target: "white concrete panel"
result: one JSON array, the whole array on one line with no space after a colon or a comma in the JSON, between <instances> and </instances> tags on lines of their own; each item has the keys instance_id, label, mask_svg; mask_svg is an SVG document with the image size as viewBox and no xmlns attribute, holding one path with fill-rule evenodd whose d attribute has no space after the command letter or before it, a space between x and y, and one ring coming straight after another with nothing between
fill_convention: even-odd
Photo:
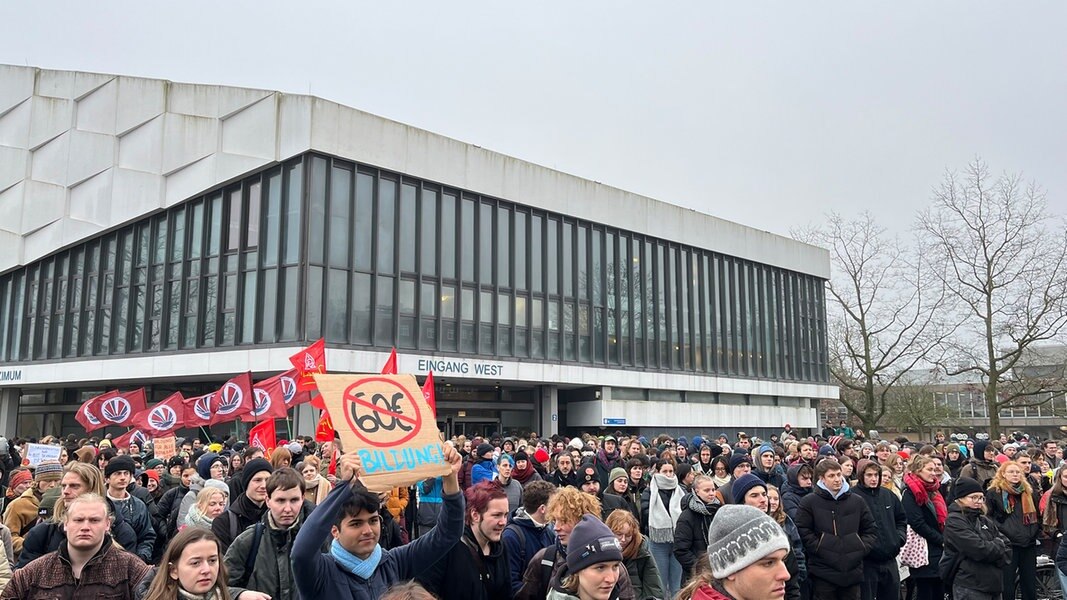
<instances>
[{"instance_id":1,"label":"white concrete panel","mask_svg":"<svg viewBox=\"0 0 1067 600\"><path fill-rule=\"evenodd\" d=\"M246 156L231 154L220 153L213 156L215 160L216 166L214 181L219 182L235 178L243 175L267 165L272 161L267 158Z\"/></svg>"},{"instance_id":2,"label":"white concrete panel","mask_svg":"<svg viewBox=\"0 0 1067 600\"><path fill-rule=\"evenodd\" d=\"M0 145L21 148L29 148L29 137L32 109L32 102L29 98L13 107L0 116Z\"/></svg>"},{"instance_id":3,"label":"white concrete panel","mask_svg":"<svg viewBox=\"0 0 1067 600\"><path fill-rule=\"evenodd\" d=\"M37 148L32 154L31 175L34 180L62 186L67 184L69 151L70 150L71 132L68 131Z\"/></svg>"},{"instance_id":4,"label":"white concrete panel","mask_svg":"<svg viewBox=\"0 0 1067 600\"><path fill-rule=\"evenodd\" d=\"M226 153L269 159L273 159L275 155L277 128L276 96L270 96L229 116L222 121L222 151Z\"/></svg>"},{"instance_id":5,"label":"white concrete panel","mask_svg":"<svg viewBox=\"0 0 1067 600\"><path fill-rule=\"evenodd\" d=\"M219 121L215 119L167 113L164 118L164 129L165 143L163 149L162 173L168 175L209 155L218 149L218 129Z\"/></svg>"},{"instance_id":6,"label":"white concrete panel","mask_svg":"<svg viewBox=\"0 0 1067 600\"><path fill-rule=\"evenodd\" d=\"M210 187L215 180L216 156L212 155L185 167L165 177L165 191L164 206L168 207L183 201Z\"/></svg>"},{"instance_id":7,"label":"white concrete panel","mask_svg":"<svg viewBox=\"0 0 1067 600\"><path fill-rule=\"evenodd\" d=\"M69 210L69 216L74 219L94 224L98 229L111 225L111 201L113 194L113 170L110 168L92 177L70 189Z\"/></svg>"},{"instance_id":8,"label":"white concrete panel","mask_svg":"<svg viewBox=\"0 0 1067 600\"><path fill-rule=\"evenodd\" d=\"M24 239L24 259L31 262L47 256L63 245L63 224L61 220L57 220L26 235Z\"/></svg>"},{"instance_id":9,"label":"white concrete panel","mask_svg":"<svg viewBox=\"0 0 1067 600\"><path fill-rule=\"evenodd\" d=\"M220 91L218 101L218 112L215 116L225 119L279 92L248 88L226 87L219 86Z\"/></svg>"},{"instance_id":10,"label":"white concrete panel","mask_svg":"<svg viewBox=\"0 0 1067 600\"><path fill-rule=\"evenodd\" d=\"M76 112L76 126L79 130L111 135L116 134L116 124L119 86L117 79L111 79L105 83L77 101Z\"/></svg>"},{"instance_id":11,"label":"white concrete panel","mask_svg":"<svg viewBox=\"0 0 1067 600\"><path fill-rule=\"evenodd\" d=\"M0 230L19 235L22 233L22 214L25 206L24 195L26 183L23 181L0 191ZM0 252L1 256L7 252Z\"/></svg>"},{"instance_id":12,"label":"white concrete panel","mask_svg":"<svg viewBox=\"0 0 1067 600\"><path fill-rule=\"evenodd\" d=\"M29 151L21 148L16 148L0 146L0 191L4 190L18 183L26 178L30 157Z\"/></svg>"},{"instance_id":13,"label":"white concrete panel","mask_svg":"<svg viewBox=\"0 0 1067 600\"><path fill-rule=\"evenodd\" d=\"M32 150L58 136L71 127L73 104L71 100L35 96L32 101L29 147Z\"/></svg>"},{"instance_id":14,"label":"white concrete panel","mask_svg":"<svg viewBox=\"0 0 1067 600\"><path fill-rule=\"evenodd\" d=\"M22 234L27 235L49 224L57 221L63 217L66 211L66 187L30 180L25 191L25 200L28 210L23 211L22 220Z\"/></svg>"},{"instance_id":15,"label":"white concrete panel","mask_svg":"<svg viewBox=\"0 0 1067 600\"><path fill-rule=\"evenodd\" d=\"M75 96L74 92L76 75L76 71L67 71L47 70L43 69L38 72L36 94L41 96L62 99L72 100Z\"/></svg>"},{"instance_id":16,"label":"white concrete panel","mask_svg":"<svg viewBox=\"0 0 1067 600\"><path fill-rule=\"evenodd\" d=\"M300 154L310 149L311 133L312 97L278 93L278 122L277 145L275 159L280 160Z\"/></svg>"},{"instance_id":17,"label":"white concrete panel","mask_svg":"<svg viewBox=\"0 0 1067 600\"><path fill-rule=\"evenodd\" d=\"M93 93L100 88L117 79L116 75L85 72L76 72L73 93L73 99L80 100Z\"/></svg>"},{"instance_id":18,"label":"white concrete panel","mask_svg":"<svg viewBox=\"0 0 1067 600\"><path fill-rule=\"evenodd\" d=\"M113 173L113 198L111 208L112 223L122 223L154 211L162 207L162 200L164 181L163 176L119 168L114 168Z\"/></svg>"},{"instance_id":19,"label":"white concrete panel","mask_svg":"<svg viewBox=\"0 0 1067 600\"><path fill-rule=\"evenodd\" d=\"M4 252L0 252L0 272L4 271L17 266L23 263L23 249L24 241L20 234L10 232L0 229L0 248L4 248Z\"/></svg>"},{"instance_id":20,"label":"white concrete panel","mask_svg":"<svg viewBox=\"0 0 1067 600\"><path fill-rule=\"evenodd\" d=\"M67 246L89 237L93 236L101 232L104 228L94 223L87 222L72 218L64 218L61 222L62 226L61 235L62 237L61 246ZM56 248L51 251L54 252Z\"/></svg>"},{"instance_id":21,"label":"white concrete panel","mask_svg":"<svg viewBox=\"0 0 1067 600\"><path fill-rule=\"evenodd\" d=\"M73 130L70 134L70 146L67 179L66 183L72 186L110 168L114 165L116 140L114 136L83 131Z\"/></svg>"},{"instance_id":22,"label":"white concrete panel","mask_svg":"<svg viewBox=\"0 0 1067 600\"><path fill-rule=\"evenodd\" d=\"M123 134L119 139L119 148L118 165L123 168L158 174L162 174L164 117L160 115Z\"/></svg>"},{"instance_id":23,"label":"white concrete panel","mask_svg":"<svg viewBox=\"0 0 1067 600\"><path fill-rule=\"evenodd\" d=\"M0 111L1 115L14 106L33 96L36 68L8 65L0 65Z\"/></svg>"},{"instance_id":24,"label":"white concrete panel","mask_svg":"<svg viewBox=\"0 0 1067 600\"><path fill-rule=\"evenodd\" d=\"M121 134L152 119L164 112L166 103L166 95L167 81L127 77L119 77L118 82L118 103L116 115L116 132Z\"/></svg>"},{"instance_id":25,"label":"white concrete panel","mask_svg":"<svg viewBox=\"0 0 1067 600\"><path fill-rule=\"evenodd\" d=\"M272 92L263 90L221 86L180 83L170 83L167 111L180 114L218 119L230 115L269 96Z\"/></svg>"}]
</instances>

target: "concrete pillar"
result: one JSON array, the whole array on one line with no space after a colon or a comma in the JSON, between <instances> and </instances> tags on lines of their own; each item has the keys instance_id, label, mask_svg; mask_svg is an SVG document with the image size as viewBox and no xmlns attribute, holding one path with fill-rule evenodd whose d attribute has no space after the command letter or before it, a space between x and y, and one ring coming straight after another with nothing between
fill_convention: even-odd
<instances>
[{"instance_id":1,"label":"concrete pillar","mask_svg":"<svg viewBox=\"0 0 1067 600\"><path fill-rule=\"evenodd\" d=\"M11 438L17 435L17 430L18 408L20 396L20 389L14 388L4 388L0 390L0 435Z\"/></svg>"},{"instance_id":2,"label":"concrete pillar","mask_svg":"<svg viewBox=\"0 0 1067 600\"><path fill-rule=\"evenodd\" d=\"M542 439L548 438L559 432L558 398L558 387L550 385L541 385L538 390L538 395L536 399L538 417L538 424L539 428L537 432Z\"/></svg>"}]
</instances>

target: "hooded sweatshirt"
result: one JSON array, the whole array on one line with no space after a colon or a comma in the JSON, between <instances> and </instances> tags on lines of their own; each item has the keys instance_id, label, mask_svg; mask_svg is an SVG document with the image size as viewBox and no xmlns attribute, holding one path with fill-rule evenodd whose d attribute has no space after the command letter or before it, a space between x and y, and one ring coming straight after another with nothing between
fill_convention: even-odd
<instances>
[{"instance_id":1,"label":"hooded sweatshirt","mask_svg":"<svg viewBox=\"0 0 1067 600\"><path fill-rule=\"evenodd\" d=\"M863 559L868 562L879 563L894 560L906 541L907 518L901 502L892 491L882 486L882 472L880 466L868 459L859 460L859 481L856 488L857 494L867 502L877 527L877 541L869 554ZM866 468L873 465L878 473L878 484L876 488L870 488L866 486L863 473Z\"/></svg>"}]
</instances>

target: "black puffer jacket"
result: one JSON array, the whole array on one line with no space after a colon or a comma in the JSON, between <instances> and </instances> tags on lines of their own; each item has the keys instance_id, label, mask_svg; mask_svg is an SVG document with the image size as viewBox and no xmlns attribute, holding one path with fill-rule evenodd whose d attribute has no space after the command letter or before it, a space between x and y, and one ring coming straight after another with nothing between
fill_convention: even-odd
<instances>
[{"instance_id":1,"label":"black puffer jacket","mask_svg":"<svg viewBox=\"0 0 1067 600\"><path fill-rule=\"evenodd\" d=\"M795 464L788 469L787 474L787 482L782 487L780 491L783 508L790 517L795 520L796 516L796 512L802 499L811 493L813 487L800 487L798 479L799 471L804 467L808 467L809 472L811 469L805 464Z\"/></svg>"},{"instance_id":2,"label":"black puffer jacket","mask_svg":"<svg viewBox=\"0 0 1067 600\"><path fill-rule=\"evenodd\" d=\"M802 500L794 521L804 543L809 576L827 580L843 586L849 586L860 583L863 579L863 560L877 541L876 524L873 516L865 501L844 488L835 499L829 491L817 485L815 491Z\"/></svg>"},{"instance_id":3,"label":"black puffer jacket","mask_svg":"<svg viewBox=\"0 0 1067 600\"><path fill-rule=\"evenodd\" d=\"M1009 555L1007 538L998 532L996 525L979 511L962 508L954 502L949 508L944 531L944 552L941 561L950 565L959 555L961 560L954 579L954 585L989 594L999 595L1003 587L1003 568L1007 563Z\"/></svg>"},{"instance_id":4,"label":"black puffer jacket","mask_svg":"<svg viewBox=\"0 0 1067 600\"><path fill-rule=\"evenodd\" d=\"M902 503L907 518L907 522L915 532L927 541L928 549L929 564L923 567L910 569L911 577L916 578L939 578L938 565L943 553L944 540L942 530L937 521L936 510L932 501L920 505L909 487L905 485L902 495Z\"/></svg>"},{"instance_id":5,"label":"black puffer jacket","mask_svg":"<svg viewBox=\"0 0 1067 600\"><path fill-rule=\"evenodd\" d=\"M877 541L870 553L864 558L867 562L884 563L895 559L905 544L906 538L907 518L901 502L893 492L881 486L881 472L879 467L879 485L875 488L869 488L861 484L856 488L857 494L867 502L877 525ZM861 480L863 471L871 461L865 459L860 461L859 471Z\"/></svg>"},{"instance_id":6,"label":"black puffer jacket","mask_svg":"<svg viewBox=\"0 0 1067 600\"><path fill-rule=\"evenodd\" d=\"M673 549L674 555L682 567L682 586L690 579L693 570L699 559L707 553L710 527L715 514L720 506L716 498L711 505L704 504L695 494L689 494L683 500L683 510L675 527L675 535Z\"/></svg>"},{"instance_id":7,"label":"black puffer jacket","mask_svg":"<svg viewBox=\"0 0 1067 600\"><path fill-rule=\"evenodd\" d=\"M1015 496L1012 510L1008 512L1005 507L1002 492L991 488L986 491L987 515L997 523L998 530L1008 539L1012 547L1024 547L1033 546L1041 530L1041 516L1039 511L1033 518L1033 523L1024 524L1023 505L1021 496ZM1035 510L1039 504L1039 496L1031 491Z\"/></svg>"}]
</instances>

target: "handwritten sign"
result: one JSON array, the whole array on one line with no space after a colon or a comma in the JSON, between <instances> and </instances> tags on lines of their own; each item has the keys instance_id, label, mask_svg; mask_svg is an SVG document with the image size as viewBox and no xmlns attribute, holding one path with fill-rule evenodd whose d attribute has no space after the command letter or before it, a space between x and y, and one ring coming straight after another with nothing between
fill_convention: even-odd
<instances>
[{"instance_id":1,"label":"handwritten sign","mask_svg":"<svg viewBox=\"0 0 1067 600\"><path fill-rule=\"evenodd\" d=\"M156 438L153 440L154 458L165 461L177 454L176 443L176 439L174 435Z\"/></svg>"},{"instance_id":2,"label":"handwritten sign","mask_svg":"<svg viewBox=\"0 0 1067 600\"><path fill-rule=\"evenodd\" d=\"M44 461L59 461L61 454L61 447L53 445L28 443L26 453L26 464L34 467Z\"/></svg>"},{"instance_id":3,"label":"handwritten sign","mask_svg":"<svg viewBox=\"0 0 1067 600\"><path fill-rule=\"evenodd\" d=\"M346 375L314 374L315 382L323 398L334 428L339 433L346 452L356 452L361 459L364 472L360 480L372 491L381 492L398 487L405 487L429 477L444 476L452 468L445 462L436 421L413 375Z\"/></svg>"}]
</instances>

